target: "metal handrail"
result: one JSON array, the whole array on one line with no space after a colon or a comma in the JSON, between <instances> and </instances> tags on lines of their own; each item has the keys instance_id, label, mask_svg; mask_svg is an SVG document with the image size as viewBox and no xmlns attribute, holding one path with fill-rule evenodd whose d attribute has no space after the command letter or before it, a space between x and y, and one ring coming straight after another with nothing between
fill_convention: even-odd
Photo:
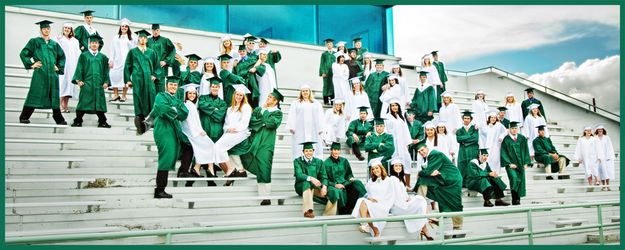
<instances>
[{"instance_id":1,"label":"metal handrail","mask_svg":"<svg viewBox=\"0 0 625 250\"><path fill-rule=\"evenodd\" d=\"M120 232L74 234L5 238L5 244L26 244L59 242L83 240L100 240L126 238L150 236L165 236L165 244L171 244L172 236L176 234L215 233L226 232L292 228L300 228L321 227L321 241L323 245L327 244L329 226L346 225L368 222L375 222L384 221L389 222L428 218L438 218L441 236L444 235L444 219L454 216L490 216L498 214L526 213L528 220L528 232L491 235L460 239L443 239L428 242L424 244L443 244L480 241L480 240L508 238L522 236L527 236L529 245L533 244L534 235L598 228L600 236L603 236L605 227L620 227L620 222L603 224L601 209L606 206L620 206L620 200L562 205L551 205L528 207L515 207L492 210L436 213L421 215L392 216L385 218L364 218L301 222L249 225L243 225L208 227L200 227L176 229L166 229ZM580 207L597 207L598 224L568 228L561 228L539 231L534 231L532 224L532 212L553 210L558 209L578 208ZM600 237L599 244L604 245L604 238Z\"/></svg>"}]
</instances>

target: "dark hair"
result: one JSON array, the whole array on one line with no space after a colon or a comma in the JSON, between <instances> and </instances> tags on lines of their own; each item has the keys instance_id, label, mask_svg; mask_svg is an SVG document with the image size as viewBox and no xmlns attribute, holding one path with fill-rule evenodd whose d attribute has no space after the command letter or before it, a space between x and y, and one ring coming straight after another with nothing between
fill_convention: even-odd
<instances>
[{"instance_id":1,"label":"dark hair","mask_svg":"<svg viewBox=\"0 0 625 250\"><path fill-rule=\"evenodd\" d=\"M394 167L394 165L390 165L389 170L390 168L389 174L390 172L390 176L394 176L398 178L404 185L406 185L404 175L403 169L400 173L395 172Z\"/></svg>"},{"instance_id":2,"label":"dark hair","mask_svg":"<svg viewBox=\"0 0 625 250\"><path fill-rule=\"evenodd\" d=\"M446 130L446 126L443 126L441 127L444 128L444 134L447 135L448 133L447 128ZM438 128L442 126L440 126L436 126L436 129L435 130L438 135Z\"/></svg>"},{"instance_id":3,"label":"dark hair","mask_svg":"<svg viewBox=\"0 0 625 250\"><path fill-rule=\"evenodd\" d=\"M71 38L75 36L74 29L73 27L69 27L70 29L70 33L68 35L69 38Z\"/></svg>"},{"instance_id":4,"label":"dark hair","mask_svg":"<svg viewBox=\"0 0 625 250\"><path fill-rule=\"evenodd\" d=\"M336 63L339 63L341 58L343 58L344 60L343 62L345 62L345 59L344 56L343 55L339 55L341 56L336 57Z\"/></svg>"},{"instance_id":5,"label":"dark hair","mask_svg":"<svg viewBox=\"0 0 625 250\"><path fill-rule=\"evenodd\" d=\"M399 72L398 70L399 74L398 72L399 76L403 76L403 73L401 67L399 67ZM393 71L393 69L390 70Z\"/></svg>"},{"instance_id":6,"label":"dark hair","mask_svg":"<svg viewBox=\"0 0 625 250\"><path fill-rule=\"evenodd\" d=\"M346 46L343 46L342 52L348 54L347 51L347 50ZM340 50L339 49L340 46L335 47L337 48L337 52L342 51Z\"/></svg>"},{"instance_id":7,"label":"dark hair","mask_svg":"<svg viewBox=\"0 0 625 250\"><path fill-rule=\"evenodd\" d=\"M194 102L192 103L196 104L199 98L199 95L196 90L196 98L192 101L190 102ZM190 99L188 97L188 93L189 93L191 92L185 92L184 96L184 100L186 101Z\"/></svg>"},{"instance_id":8,"label":"dark hair","mask_svg":"<svg viewBox=\"0 0 625 250\"><path fill-rule=\"evenodd\" d=\"M206 64L210 62L213 63L213 68L211 73L215 76L213 77L217 77L219 76L216 70L217 66L213 61L206 61L202 66L202 71L205 71L206 69Z\"/></svg>"},{"instance_id":9,"label":"dark hair","mask_svg":"<svg viewBox=\"0 0 625 250\"><path fill-rule=\"evenodd\" d=\"M399 117L400 118L404 121L406 120L402 114L401 105L400 105L397 103L392 103L390 104L388 109L392 116L396 117L395 118ZM395 114L391 109L391 105L392 105L395 104L398 106L398 110Z\"/></svg>"},{"instance_id":10,"label":"dark hair","mask_svg":"<svg viewBox=\"0 0 625 250\"><path fill-rule=\"evenodd\" d=\"M582 137L585 137L585 130L583 130L582 133ZM592 129L590 134L591 138L593 136Z\"/></svg>"},{"instance_id":11,"label":"dark hair","mask_svg":"<svg viewBox=\"0 0 625 250\"><path fill-rule=\"evenodd\" d=\"M604 128L599 128L603 130L603 135L607 135L607 130ZM599 134L597 132L598 129L595 130L595 135Z\"/></svg>"},{"instance_id":12,"label":"dark hair","mask_svg":"<svg viewBox=\"0 0 625 250\"><path fill-rule=\"evenodd\" d=\"M437 127L435 127L434 130L434 147L438 146L438 138ZM425 135L425 139L427 139L428 138L426 133ZM428 128L424 129L427 130L427 129Z\"/></svg>"},{"instance_id":13,"label":"dark hair","mask_svg":"<svg viewBox=\"0 0 625 250\"><path fill-rule=\"evenodd\" d=\"M382 180L386 179L386 178L388 175L386 169L383 165L379 165L380 168L381 168L381 176ZM377 179L377 175L376 177L373 173L373 168L378 166L378 165L374 165L376 166L372 166L369 171L370 171L370 175L373 182L375 182Z\"/></svg>"},{"instance_id":14,"label":"dark hair","mask_svg":"<svg viewBox=\"0 0 625 250\"><path fill-rule=\"evenodd\" d=\"M489 119L493 116L487 116L487 125L490 125L491 124L490 120L492 119ZM495 124L499 121L497 117L495 117L495 122L491 123L494 124Z\"/></svg>"},{"instance_id":15,"label":"dark hair","mask_svg":"<svg viewBox=\"0 0 625 250\"><path fill-rule=\"evenodd\" d=\"M132 32L130 28L130 26L128 26L127 36L129 41L132 41ZM118 37L121 38L122 33L121 28L121 24L118 30Z\"/></svg>"}]
</instances>

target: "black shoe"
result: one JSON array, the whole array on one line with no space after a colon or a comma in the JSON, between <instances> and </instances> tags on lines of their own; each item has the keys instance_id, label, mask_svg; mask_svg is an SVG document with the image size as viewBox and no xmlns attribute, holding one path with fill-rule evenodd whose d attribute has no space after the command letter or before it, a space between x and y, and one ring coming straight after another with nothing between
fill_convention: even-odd
<instances>
[{"instance_id":1,"label":"black shoe","mask_svg":"<svg viewBox=\"0 0 625 250\"><path fill-rule=\"evenodd\" d=\"M496 200L495 205L496 206L509 206L510 204L502 200Z\"/></svg>"},{"instance_id":2,"label":"black shoe","mask_svg":"<svg viewBox=\"0 0 625 250\"><path fill-rule=\"evenodd\" d=\"M71 127L82 127L82 123L77 122L73 122L71 125Z\"/></svg>"},{"instance_id":3,"label":"black shoe","mask_svg":"<svg viewBox=\"0 0 625 250\"><path fill-rule=\"evenodd\" d=\"M217 186L217 184L213 181L207 181L207 186Z\"/></svg>"},{"instance_id":4,"label":"black shoe","mask_svg":"<svg viewBox=\"0 0 625 250\"><path fill-rule=\"evenodd\" d=\"M244 171L236 171L236 173L234 177L238 177L243 178L247 177L247 173L244 169Z\"/></svg>"},{"instance_id":5,"label":"black shoe","mask_svg":"<svg viewBox=\"0 0 625 250\"><path fill-rule=\"evenodd\" d=\"M107 124L109 123L104 122L103 123L99 123L98 126L100 128L111 128L111 125Z\"/></svg>"},{"instance_id":6,"label":"black shoe","mask_svg":"<svg viewBox=\"0 0 625 250\"><path fill-rule=\"evenodd\" d=\"M113 99L110 99L109 102L111 102L120 101L121 99L121 97L119 96Z\"/></svg>"},{"instance_id":7,"label":"black shoe","mask_svg":"<svg viewBox=\"0 0 625 250\"><path fill-rule=\"evenodd\" d=\"M58 122L55 124L60 125L67 125L67 123L64 119L63 121Z\"/></svg>"},{"instance_id":8,"label":"black shoe","mask_svg":"<svg viewBox=\"0 0 625 250\"><path fill-rule=\"evenodd\" d=\"M271 200L262 200L260 204L262 206L271 205Z\"/></svg>"},{"instance_id":9,"label":"black shoe","mask_svg":"<svg viewBox=\"0 0 625 250\"><path fill-rule=\"evenodd\" d=\"M521 205L520 200L513 200L512 203L512 205Z\"/></svg>"},{"instance_id":10,"label":"black shoe","mask_svg":"<svg viewBox=\"0 0 625 250\"><path fill-rule=\"evenodd\" d=\"M184 172L178 172L177 175L177 177L182 178L184 178L191 177L190 173Z\"/></svg>"},{"instance_id":11,"label":"black shoe","mask_svg":"<svg viewBox=\"0 0 625 250\"><path fill-rule=\"evenodd\" d=\"M27 119L20 119L19 122L23 124L28 124L31 122Z\"/></svg>"},{"instance_id":12,"label":"black shoe","mask_svg":"<svg viewBox=\"0 0 625 250\"><path fill-rule=\"evenodd\" d=\"M201 172L196 171L195 168L192 168L190 173L189 174L190 177L194 177L199 178L204 177L199 173Z\"/></svg>"},{"instance_id":13,"label":"black shoe","mask_svg":"<svg viewBox=\"0 0 625 250\"><path fill-rule=\"evenodd\" d=\"M145 127L142 120L138 117L135 117L134 122L135 128L136 126L137 135L143 135L141 134L145 133Z\"/></svg>"},{"instance_id":14,"label":"black shoe","mask_svg":"<svg viewBox=\"0 0 625 250\"><path fill-rule=\"evenodd\" d=\"M558 176L558 180L560 180L565 179L565 176Z\"/></svg>"},{"instance_id":15,"label":"black shoe","mask_svg":"<svg viewBox=\"0 0 625 250\"><path fill-rule=\"evenodd\" d=\"M154 198L159 199L170 199L174 197L172 195L165 192L166 191L161 191L159 192L155 192L154 197Z\"/></svg>"},{"instance_id":16,"label":"black shoe","mask_svg":"<svg viewBox=\"0 0 625 250\"><path fill-rule=\"evenodd\" d=\"M492 207L495 205L491 203L490 200L485 200L483 206L486 207Z\"/></svg>"},{"instance_id":17,"label":"black shoe","mask_svg":"<svg viewBox=\"0 0 625 250\"><path fill-rule=\"evenodd\" d=\"M547 180L553 180L553 177L551 176L546 177Z\"/></svg>"}]
</instances>

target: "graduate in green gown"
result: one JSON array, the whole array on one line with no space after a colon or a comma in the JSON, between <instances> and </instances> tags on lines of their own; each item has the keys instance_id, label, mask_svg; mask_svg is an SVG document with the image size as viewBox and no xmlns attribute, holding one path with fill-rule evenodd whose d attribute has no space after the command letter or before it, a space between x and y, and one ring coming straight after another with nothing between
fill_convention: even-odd
<instances>
[{"instance_id":1,"label":"graduate in green gown","mask_svg":"<svg viewBox=\"0 0 625 250\"><path fill-rule=\"evenodd\" d=\"M93 22L93 13L96 12L91 10L87 10L79 13L81 13L84 15L84 19L85 23L79 26L74 30L74 34L75 38L79 41L79 47L82 52L89 50L89 37L93 35L99 35L96 29L92 26ZM99 51L101 50L104 44L102 40L100 40L99 45Z\"/></svg>"},{"instance_id":2,"label":"graduate in green gown","mask_svg":"<svg viewBox=\"0 0 625 250\"><path fill-rule=\"evenodd\" d=\"M338 197L336 187L328 187L328 177L322 160L313 156L314 154L313 142L306 142L301 144L303 145L303 156L297 158L293 160L295 182L294 187L297 194L302 197L303 204L302 209L304 217L314 218L313 201L327 204L323 216L329 216L336 215L337 209L337 203Z\"/></svg>"},{"instance_id":3,"label":"graduate in green gown","mask_svg":"<svg viewBox=\"0 0 625 250\"><path fill-rule=\"evenodd\" d=\"M425 136L422 122L416 119L416 113L412 108L408 107L406 111L406 122L409 129L410 134L412 142L409 146L409 151L412 161L415 161L417 158L417 149L416 147L417 143L421 141Z\"/></svg>"},{"instance_id":4,"label":"graduate in green gown","mask_svg":"<svg viewBox=\"0 0 625 250\"><path fill-rule=\"evenodd\" d=\"M107 122L105 114L107 112L106 99L103 89L107 89L110 83L108 62L109 58L98 50L99 42L102 38L98 34L94 34L89 39L89 49L85 51L79 56L76 70L72 79L72 83L77 84L80 88L80 96L76 111L76 117L71 127L82 127L83 117L85 113L93 114L94 112L98 117L98 127L105 128L111 127Z\"/></svg>"},{"instance_id":5,"label":"graduate in green gown","mask_svg":"<svg viewBox=\"0 0 625 250\"><path fill-rule=\"evenodd\" d=\"M158 169L156 177L156 188L154 194L154 198L172 198L172 195L165 192L169 171L175 170L175 166L181 147L181 141L187 140L181 129L181 122L187 118L189 112L183 102L175 97L176 92L178 88L179 76L169 76L167 82L167 87L166 92L162 92L157 94L153 109L149 115L154 119L154 130L153 134L154 140L158 149Z\"/></svg>"},{"instance_id":6,"label":"graduate in green gown","mask_svg":"<svg viewBox=\"0 0 625 250\"><path fill-rule=\"evenodd\" d=\"M438 202L440 212L458 212L463 211L462 198L462 185L463 179L458 169L445 154L433 149L431 150L427 147L425 139L417 144L418 153L426 160L418 174L417 184L415 186L414 191L420 195ZM454 229L461 229L463 224L463 218L460 216L454 216L452 219Z\"/></svg>"},{"instance_id":7,"label":"graduate in green gown","mask_svg":"<svg viewBox=\"0 0 625 250\"><path fill-rule=\"evenodd\" d=\"M446 91L446 83L448 80L446 73L444 64L443 62L438 60L438 51L432 51L431 54L434 60L432 64L437 70L442 85L436 87L437 98L437 102L439 109L442 102L441 94Z\"/></svg>"},{"instance_id":8,"label":"graduate in green gown","mask_svg":"<svg viewBox=\"0 0 625 250\"><path fill-rule=\"evenodd\" d=\"M322 93L325 106L330 104L330 99L334 99L334 88L332 80L332 65L336 60L336 56L335 58L334 53L333 44L334 40L330 38L324 40L326 47L326 51L322 53L320 61L319 72L319 76L321 76L323 80L323 84Z\"/></svg>"},{"instance_id":9,"label":"graduate in green gown","mask_svg":"<svg viewBox=\"0 0 625 250\"><path fill-rule=\"evenodd\" d=\"M198 102L198 109L200 116L200 121L204 130L212 141L216 143L223 134L223 126L228 106L226 105L225 101L218 97L219 90L222 82L218 77L209 78L210 84L210 94L200 96Z\"/></svg>"},{"instance_id":10,"label":"graduate in green gown","mask_svg":"<svg viewBox=\"0 0 625 250\"><path fill-rule=\"evenodd\" d=\"M368 52L368 49L362 47L362 39L361 37L357 37L353 39L353 43L355 50L356 48L357 56L357 61L362 62L364 58L363 57L364 54Z\"/></svg>"},{"instance_id":11,"label":"graduate in green gown","mask_svg":"<svg viewBox=\"0 0 625 250\"><path fill-rule=\"evenodd\" d=\"M424 123L433 119L434 113L438 111L437 101L434 86L430 85L427 81L427 71L419 71L419 78L420 82L415 90L410 106L415 111L416 119Z\"/></svg>"},{"instance_id":12,"label":"graduate in green gown","mask_svg":"<svg viewBox=\"0 0 625 250\"><path fill-rule=\"evenodd\" d=\"M365 196L367 192L363 183L359 180L355 179L349 161L345 158L340 156L341 150L341 145L337 141L331 144L330 156L325 160L323 165L327 174L328 180L328 193L327 198L334 203L338 202L338 214L351 214L358 199Z\"/></svg>"},{"instance_id":13,"label":"graduate in green gown","mask_svg":"<svg viewBox=\"0 0 625 250\"><path fill-rule=\"evenodd\" d=\"M366 80L364 87L365 91L368 95L371 109L375 118L379 118L382 104L379 98L382 93L382 86L387 82L388 72L384 71L384 59L375 59L375 65L376 71L371 73Z\"/></svg>"},{"instance_id":14,"label":"graduate in green gown","mask_svg":"<svg viewBox=\"0 0 625 250\"><path fill-rule=\"evenodd\" d=\"M545 165L545 173L549 174L553 172L559 173L563 173L566 167L570 162L568 158L558 153L550 138L545 136L545 125L537 125L538 131L538 136L533 140L532 145L534 149L534 158L536 161ZM553 176L548 176L547 179L553 179ZM558 176L558 179L562 179L563 176Z\"/></svg>"},{"instance_id":15,"label":"graduate in green gown","mask_svg":"<svg viewBox=\"0 0 625 250\"><path fill-rule=\"evenodd\" d=\"M145 30L135 32L138 36L138 45L129 51L126 58L124 69L124 81L129 88L133 87L133 101L135 118L134 123L137 129L137 134L142 134L145 132L142 123L151 111L155 100L156 93L156 81L158 81L158 77L161 73L161 68L158 64L158 57L155 51L147 47L147 40L150 33Z\"/></svg>"},{"instance_id":16,"label":"graduate in green gown","mask_svg":"<svg viewBox=\"0 0 625 250\"><path fill-rule=\"evenodd\" d=\"M369 136L365 138L365 142L364 147L368 154L368 161L379 157L383 157L382 163L388 170L388 162L391 158L395 150L394 144L393 135L389 134L385 132L385 119L381 118L375 118L374 120L375 132Z\"/></svg>"},{"instance_id":17,"label":"graduate in green gown","mask_svg":"<svg viewBox=\"0 0 625 250\"><path fill-rule=\"evenodd\" d=\"M245 85L245 80L241 77L237 75L232 73L229 69L230 67L229 63L232 58L229 54L223 54L218 57L220 62L221 70L219 73L219 78L221 78L223 82L223 86L224 100L228 106L232 105L232 97L235 91L233 85L237 84L241 84Z\"/></svg>"},{"instance_id":18,"label":"graduate in green gown","mask_svg":"<svg viewBox=\"0 0 625 250\"><path fill-rule=\"evenodd\" d=\"M371 122L367 121L368 111L369 107L363 106L359 108L359 119L354 120L349 123L346 133L346 142L348 146L351 146L353 154L360 160L365 160L361 153L360 148L363 147L366 139L366 137L370 136L373 131L373 126Z\"/></svg>"},{"instance_id":19,"label":"graduate in green gown","mask_svg":"<svg viewBox=\"0 0 625 250\"><path fill-rule=\"evenodd\" d=\"M479 150L479 133L475 126L471 125L472 117L472 112L466 111L462 113L463 126L457 129L456 134L456 139L459 144L459 150L457 162L460 172L464 179L467 174L468 169L470 161L478 158ZM463 183L463 186L466 186L465 183Z\"/></svg>"},{"instance_id":20,"label":"graduate in green gown","mask_svg":"<svg viewBox=\"0 0 625 250\"><path fill-rule=\"evenodd\" d=\"M186 71L180 73L180 84L179 82L180 87L185 86L187 84L191 83L198 84L200 83L202 74L200 72L198 68L199 64L198 63L201 57L195 54L189 54L189 55L184 56L188 58L187 68ZM184 88L179 88L179 89L176 95L180 100L184 101Z\"/></svg>"},{"instance_id":21,"label":"graduate in green gown","mask_svg":"<svg viewBox=\"0 0 625 250\"><path fill-rule=\"evenodd\" d=\"M501 166L505 168L509 179L512 198L512 205L520 205L520 198L526 196L525 181L525 170L531 162L530 160L528 142L525 136L519 134L518 122L511 122L510 124L509 133L503 140L501 144Z\"/></svg>"},{"instance_id":22,"label":"graduate in green gown","mask_svg":"<svg viewBox=\"0 0 625 250\"><path fill-rule=\"evenodd\" d=\"M528 98L529 99L524 100L521 105L521 109L523 114L523 118L524 120L527 116L529 112L528 107L532 104L539 104L540 106L539 105L540 114L542 115L545 120L547 120L546 115L544 111L543 106L540 100L534 98L534 88L528 88L524 91L526 91Z\"/></svg>"},{"instance_id":23,"label":"graduate in green gown","mask_svg":"<svg viewBox=\"0 0 625 250\"><path fill-rule=\"evenodd\" d=\"M23 105L23 109L19 118L20 123L26 124L30 123L29 118L36 109L52 109L55 122L60 125L66 125L67 123L63 117L60 110L59 85L59 74L64 74L65 59L65 55L60 45L56 42L50 39L50 27L51 21L44 20L35 24L39 25L41 37L38 37L30 39L19 55L24 67L28 70L33 69L29 90Z\"/></svg>"},{"instance_id":24,"label":"graduate in green gown","mask_svg":"<svg viewBox=\"0 0 625 250\"><path fill-rule=\"evenodd\" d=\"M259 196L266 196L271 194L271 174L276 138L276 132L282 121L283 115L282 111L278 108L278 103L284 100L284 96L275 88L267 99L266 103L261 106L254 109L251 116L249 126L251 133L249 139L251 143L249 152L240 156L242 163L248 171L257 176L258 190ZM271 205L271 200L262 200L261 205Z\"/></svg>"},{"instance_id":25,"label":"graduate in green gown","mask_svg":"<svg viewBox=\"0 0 625 250\"><path fill-rule=\"evenodd\" d=\"M158 74L157 92L161 92L164 91L164 84L166 75L169 67L174 65L175 59L176 50L174 45L171 40L167 38L160 35L160 24L152 24L152 36L148 39L147 46L155 51L158 57L158 64L161 69L159 76ZM180 72L179 67L172 67L174 74L179 76Z\"/></svg>"},{"instance_id":26,"label":"graduate in green gown","mask_svg":"<svg viewBox=\"0 0 625 250\"><path fill-rule=\"evenodd\" d=\"M234 68L233 73L244 79L246 87L252 92L247 95L248 100L250 105L254 108L258 107L260 94L259 88L257 80L255 76L257 74L261 75L264 74L264 65L256 65L258 58L257 56L251 56L247 51L245 45L240 45L238 50L241 58Z\"/></svg>"},{"instance_id":27,"label":"graduate in green gown","mask_svg":"<svg viewBox=\"0 0 625 250\"><path fill-rule=\"evenodd\" d=\"M499 122L500 121L504 127L508 129L509 128L510 120L506 118L505 117L505 116L507 109L506 107L498 107L497 109L499 110L497 118Z\"/></svg>"},{"instance_id":28,"label":"graduate in green gown","mask_svg":"<svg viewBox=\"0 0 625 250\"><path fill-rule=\"evenodd\" d=\"M504 197L504 191L507 186L501 179L496 172L492 171L488 163L488 150L484 148L480 150L480 154L479 159L474 159L470 161L465 183L468 189L479 192L483 195L484 202L483 207L504 206L511 205L501 199ZM490 201L490 200L493 196L496 200L494 205Z\"/></svg>"},{"instance_id":29,"label":"graduate in green gown","mask_svg":"<svg viewBox=\"0 0 625 250\"><path fill-rule=\"evenodd\" d=\"M251 59L256 60L254 61L258 60L258 55L255 46L257 39L256 37L247 33L244 37L243 45L244 45L246 50L247 56Z\"/></svg>"}]
</instances>

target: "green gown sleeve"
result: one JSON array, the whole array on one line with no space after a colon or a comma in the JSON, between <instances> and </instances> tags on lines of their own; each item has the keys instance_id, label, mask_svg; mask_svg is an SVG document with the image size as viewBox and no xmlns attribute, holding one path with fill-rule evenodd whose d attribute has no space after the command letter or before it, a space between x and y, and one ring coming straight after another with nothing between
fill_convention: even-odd
<instances>
[{"instance_id":1,"label":"green gown sleeve","mask_svg":"<svg viewBox=\"0 0 625 250\"><path fill-rule=\"evenodd\" d=\"M85 77L85 73L84 66L82 66L86 64L85 61L86 57L81 53L78 59L77 66L75 70L74 74L72 78L72 83L74 84L78 84L78 81L84 81Z\"/></svg>"},{"instance_id":2,"label":"green gown sleeve","mask_svg":"<svg viewBox=\"0 0 625 250\"><path fill-rule=\"evenodd\" d=\"M261 77L263 76L266 70L266 66L262 64L257 66L256 65L256 70L255 74Z\"/></svg>"},{"instance_id":3,"label":"green gown sleeve","mask_svg":"<svg viewBox=\"0 0 625 250\"><path fill-rule=\"evenodd\" d=\"M277 129L280 125L282 121L283 115L283 113L282 112L278 110L271 113L267 120L265 121L264 126L268 129Z\"/></svg>"},{"instance_id":4,"label":"green gown sleeve","mask_svg":"<svg viewBox=\"0 0 625 250\"><path fill-rule=\"evenodd\" d=\"M348 160L343 160L343 165L345 169L345 180L342 184L345 186L349 184L350 183L350 179L354 177L353 174L351 167Z\"/></svg>"},{"instance_id":5,"label":"green gown sleeve","mask_svg":"<svg viewBox=\"0 0 625 250\"><path fill-rule=\"evenodd\" d=\"M64 75L65 59L65 55L61 47L58 43L55 43L56 53L57 57L56 58L56 66L58 67L57 74L62 75ZM107 64L107 68L108 70L108 66Z\"/></svg>"},{"instance_id":6,"label":"green gown sleeve","mask_svg":"<svg viewBox=\"0 0 625 250\"><path fill-rule=\"evenodd\" d=\"M320 181L322 185L328 186L328 176L326 170L326 169L323 164L323 161L322 161L318 159L317 161L320 169L319 178Z\"/></svg>"},{"instance_id":7,"label":"green gown sleeve","mask_svg":"<svg viewBox=\"0 0 625 250\"><path fill-rule=\"evenodd\" d=\"M385 144L378 147L378 152L386 156L389 156L393 154L394 150L394 141L392 135L388 134L384 134L387 136L385 136L383 142Z\"/></svg>"},{"instance_id":8,"label":"green gown sleeve","mask_svg":"<svg viewBox=\"0 0 625 250\"><path fill-rule=\"evenodd\" d=\"M134 55L133 50L129 50L129 51L127 54L127 55L124 66L124 83L126 83L129 81L131 81L132 70L133 70L132 64L134 60L133 61L133 57Z\"/></svg>"},{"instance_id":9,"label":"green gown sleeve","mask_svg":"<svg viewBox=\"0 0 625 250\"><path fill-rule=\"evenodd\" d=\"M25 68L25 69L30 70L34 62L30 61L32 57L35 62L39 60L37 58L33 58L36 45L36 40L34 39L30 39L20 53L20 58Z\"/></svg>"},{"instance_id":10,"label":"green gown sleeve","mask_svg":"<svg viewBox=\"0 0 625 250\"><path fill-rule=\"evenodd\" d=\"M304 168L303 163L302 165L303 161L299 159L301 158L298 158L293 161L294 166L294 173L296 180L296 182L303 182L307 181L308 175L304 173L303 167Z\"/></svg>"}]
</instances>

